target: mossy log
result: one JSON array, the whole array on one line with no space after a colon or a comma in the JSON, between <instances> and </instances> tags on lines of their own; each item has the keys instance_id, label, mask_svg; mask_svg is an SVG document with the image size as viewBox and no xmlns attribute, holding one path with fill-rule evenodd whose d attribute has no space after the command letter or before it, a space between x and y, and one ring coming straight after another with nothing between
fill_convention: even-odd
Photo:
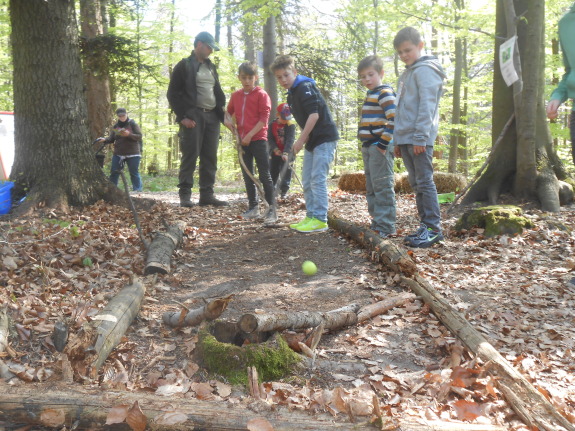
<instances>
[{"instance_id":1,"label":"mossy log","mask_svg":"<svg viewBox=\"0 0 575 431\"><path fill-rule=\"evenodd\" d=\"M0 354L6 351L8 347L9 325L9 319L5 308L0 309ZM5 379L3 380L8 381L17 376L11 372L7 364L0 358L0 379Z\"/></svg>"},{"instance_id":2,"label":"mossy log","mask_svg":"<svg viewBox=\"0 0 575 431\"><path fill-rule=\"evenodd\" d=\"M231 383L248 384L247 367L255 367L262 381L278 380L293 372L294 366L300 362L301 357L290 348L282 337L277 333L263 343L247 344L242 346L220 341L210 333L209 328L204 328L200 331L198 345L198 354L204 366L211 372L228 378Z\"/></svg>"},{"instance_id":3,"label":"mossy log","mask_svg":"<svg viewBox=\"0 0 575 431\"><path fill-rule=\"evenodd\" d=\"M455 311L445 299L422 277L416 275L415 279L402 278L402 283L408 287L424 300L442 323L472 352L480 357L487 365L489 372L495 376L498 387L512 408L529 427L536 427L542 430L554 431L560 429L575 431L575 426L569 423L541 393L529 383L525 377L521 374L506 360L499 353L462 315Z\"/></svg>"},{"instance_id":4,"label":"mossy log","mask_svg":"<svg viewBox=\"0 0 575 431\"><path fill-rule=\"evenodd\" d=\"M171 311L163 313L163 322L167 325L171 327L196 326L205 320L213 320L219 317L227 308L229 302L234 295L229 295L228 297L215 299L201 307L196 309L190 310L183 308L179 311Z\"/></svg>"},{"instance_id":5,"label":"mossy log","mask_svg":"<svg viewBox=\"0 0 575 431\"><path fill-rule=\"evenodd\" d=\"M171 260L173 252L178 246L182 242L185 228L185 222L179 221L168 227L166 232L158 232L155 236L148 249L146 264L144 272L145 275L155 274L156 273L165 274L169 273Z\"/></svg>"},{"instance_id":6,"label":"mossy log","mask_svg":"<svg viewBox=\"0 0 575 431\"><path fill-rule=\"evenodd\" d=\"M489 237L506 234L510 235L522 233L524 229L533 227L533 223L527 218L522 216L522 211L520 207L509 205L494 205L490 206L473 209L464 213L455 225L455 229L459 230L464 229L469 229L473 227L485 228L485 236Z\"/></svg>"},{"instance_id":7,"label":"mossy log","mask_svg":"<svg viewBox=\"0 0 575 431\"><path fill-rule=\"evenodd\" d=\"M86 323L78 333L71 335L64 352L69 358L76 370L89 369L91 378L95 378L99 369L110 353L119 343L139 311L145 292L145 286L139 281L133 281L131 285L126 286L106 305L104 309L93 318L92 322Z\"/></svg>"},{"instance_id":8,"label":"mossy log","mask_svg":"<svg viewBox=\"0 0 575 431\"><path fill-rule=\"evenodd\" d=\"M307 311L291 312L264 313L260 314L250 313L242 315L238 323L239 328L246 333L258 332L281 331L287 329L299 329L315 327L323 323L325 329L334 329L357 324L357 312L360 306L356 304L352 304L344 307L326 312L311 312Z\"/></svg>"},{"instance_id":9,"label":"mossy log","mask_svg":"<svg viewBox=\"0 0 575 431\"><path fill-rule=\"evenodd\" d=\"M339 218L337 214L330 212L328 216L328 222L329 226L354 240L377 255L379 261L380 261L391 270L395 272L401 273L407 276L411 276L417 272L417 268L415 264L404 248L399 247L391 241L387 241L382 239L374 232L369 229L358 226Z\"/></svg>"},{"instance_id":10,"label":"mossy log","mask_svg":"<svg viewBox=\"0 0 575 431\"><path fill-rule=\"evenodd\" d=\"M273 425L275 431L316 431L365 429L365 426L354 425L348 422L338 423L328 414L318 414L314 415L280 408L272 410L264 405L258 405L259 409L257 413L248 409L245 403L238 404L202 401L192 398L178 399L173 397L169 398L143 392L127 392L105 391L74 385L63 388L52 384L28 384L15 387L4 385L0 405L2 424L12 429L22 424L53 427L55 429L130 429L126 423L119 425L105 426L107 416L112 408L122 405L131 406L137 401L147 420L146 430L192 430L233 431L246 430L248 421L255 418L264 417ZM178 423L162 423L162 417L168 414L180 416Z\"/></svg>"}]
</instances>

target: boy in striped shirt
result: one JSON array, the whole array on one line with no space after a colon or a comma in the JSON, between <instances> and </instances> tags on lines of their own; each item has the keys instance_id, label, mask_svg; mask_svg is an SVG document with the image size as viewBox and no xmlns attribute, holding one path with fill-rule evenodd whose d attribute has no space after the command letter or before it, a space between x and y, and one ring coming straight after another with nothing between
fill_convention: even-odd
<instances>
[{"instance_id":1,"label":"boy in striped shirt","mask_svg":"<svg viewBox=\"0 0 575 431\"><path fill-rule=\"evenodd\" d=\"M388 238L396 234L396 209L394 187L394 153L392 140L395 111L395 93L390 86L382 84L384 73L382 59L377 56L373 55L365 58L360 62L357 68L361 84L367 88L367 94L362 109L358 132L358 136L362 143L362 154L365 172L368 210L371 217L371 228L378 233L381 238Z\"/></svg>"}]
</instances>

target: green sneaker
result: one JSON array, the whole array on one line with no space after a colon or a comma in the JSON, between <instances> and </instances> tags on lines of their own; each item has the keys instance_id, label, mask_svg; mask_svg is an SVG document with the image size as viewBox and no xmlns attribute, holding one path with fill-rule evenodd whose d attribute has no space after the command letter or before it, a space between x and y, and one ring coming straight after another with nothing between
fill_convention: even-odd
<instances>
[{"instance_id":1,"label":"green sneaker","mask_svg":"<svg viewBox=\"0 0 575 431\"><path fill-rule=\"evenodd\" d=\"M298 231L304 233L319 232L328 230L328 226L327 223L315 218L312 218L308 223L295 229Z\"/></svg>"},{"instance_id":2,"label":"green sneaker","mask_svg":"<svg viewBox=\"0 0 575 431\"><path fill-rule=\"evenodd\" d=\"M304 225L311 221L312 219L306 216L304 219L299 222L294 224L290 224L289 226L291 229L298 230L298 228L299 228Z\"/></svg>"}]
</instances>

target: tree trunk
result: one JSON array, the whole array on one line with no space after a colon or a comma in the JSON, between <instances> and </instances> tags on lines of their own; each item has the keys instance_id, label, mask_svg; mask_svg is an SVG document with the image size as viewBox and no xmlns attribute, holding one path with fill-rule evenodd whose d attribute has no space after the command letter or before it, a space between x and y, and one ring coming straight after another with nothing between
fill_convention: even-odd
<instances>
[{"instance_id":1,"label":"tree trunk","mask_svg":"<svg viewBox=\"0 0 575 431\"><path fill-rule=\"evenodd\" d=\"M285 312L262 314L245 314L239 319L238 325L241 330L247 333L251 333L255 331L260 332L279 331L287 329L298 329L314 327L324 323L324 329L334 329L357 324L357 312L360 306L353 304L338 309L326 312L310 312L306 311L294 312Z\"/></svg>"},{"instance_id":2,"label":"tree trunk","mask_svg":"<svg viewBox=\"0 0 575 431\"><path fill-rule=\"evenodd\" d=\"M71 362L76 365L75 370L87 369L92 378L96 378L97 372L110 353L120 341L138 313L145 293L145 287L140 281L134 281L133 283L123 288L90 323L85 325L82 331L71 336L67 346L64 351L69 357Z\"/></svg>"},{"instance_id":3,"label":"tree trunk","mask_svg":"<svg viewBox=\"0 0 575 431\"><path fill-rule=\"evenodd\" d=\"M86 88L88 119L90 130L90 139L93 140L104 135L112 120L109 78L106 53L102 50L90 49L84 57L84 81ZM94 46L92 42L104 34L102 10L105 9L106 0L80 0L81 31L84 42L87 46Z\"/></svg>"},{"instance_id":4,"label":"tree trunk","mask_svg":"<svg viewBox=\"0 0 575 431\"><path fill-rule=\"evenodd\" d=\"M75 9L75 2L71 0L46 1L42 0L19 1L10 0L10 9L14 74L15 144L15 159L13 169L13 179L16 183L15 196L21 196L27 193L29 198L18 208L20 212L31 211L38 204L66 212L69 205L88 205L102 198L125 202L123 194L108 181L97 164L90 146L86 102L84 98Z\"/></svg>"},{"instance_id":5,"label":"tree trunk","mask_svg":"<svg viewBox=\"0 0 575 431\"><path fill-rule=\"evenodd\" d=\"M410 276L416 273L417 269L415 264L404 248L399 247L390 241L383 240L375 233L368 229L360 227L341 219L335 214L330 212L328 215L328 224L333 228L344 234L349 235L352 239L371 251L377 256L377 260L380 261L390 269L396 272Z\"/></svg>"},{"instance_id":6,"label":"tree trunk","mask_svg":"<svg viewBox=\"0 0 575 431\"><path fill-rule=\"evenodd\" d=\"M452 127L450 135L450 141L448 167L448 173L456 173L457 169L458 153L460 142L461 133L460 129L461 121L461 96L462 76L464 64L463 63L463 45L461 36L456 36L454 43L455 67L453 79L452 112ZM460 11L462 8L462 0L455 0L455 23L457 24L460 19Z\"/></svg>"},{"instance_id":7,"label":"tree trunk","mask_svg":"<svg viewBox=\"0 0 575 431\"><path fill-rule=\"evenodd\" d=\"M272 109L272 116L275 111L275 108L278 104L278 94L275 76L271 71L269 67L273 62L276 56L277 51L276 40L276 19L274 15L270 15L267 20L263 30L263 57L264 79L265 90L268 94L270 96Z\"/></svg>"},{"instance_id":8,"label":"tree trunk","mask_svg":"<svg viewBox=\"0 0 575 431\"><path fill-rule=\"evenodd\" d=\"M568 422L539 391L530 384L525 377L509 364L498 352L465 318L455 311L443 297L422 277L417 276L413 279L402 278L402 282L427 303L435 315L452 333L457 336L470 351L477 355L484 361L489 372L495 375L498 386L511 406L527 425L531 427L536 426L543 430L556 431L559 425L570 431L575 431L575 427Z\"/></svg>"},{"instance_id":9,"label":"tree trunk","mask_svg":"<svg viewBox=\"0 0 575 431\"><path fill-rule=\"evenodd\" d=\"M146 264L144 275L146 275L158 273L165 274L169 273L172 254L176 247L182 242L185 228L185 222L180 221L173 225L168 227L166 233L157 233L148 249Z\"/></svg>"},{"instance_id":10,"label":"tree trunk","mask_svg":"<svg viewBox=\"0 0 575 431\"><path fill-rule=\"evenodd\" d=\"M218 45L220 44L221 23L222 13L222 0L216 0L215 9L215 32L214 36L215 40Z\"/></svg>"},{"instance_id":11,"label":"tree trunk","mask_svg":"<svg viewBox=\"0 0 575 431\"><path fill-rule=\"evenodd\" d=\"M243 27L243 34L245 45L245 59L248 61L256 62L256 55L254 37L253 33L253 29L248 24L244 22Z\"/></svg>"},{"instance_id":12,"label":"tree trunk","mask_svg":"<svg viewBox=\"0 0 575 431\"><path fill-rule=\"evenodd\" d=\"M491 204L497 204L500 193L511 190L516 198L538 201L544 211L559 211L559 198L557 178L566 173L552 145L547 123L545 119L543 78L544 68L544 17L544 1L538 0L497 0L496 32L499 37L496 41L495 56L493 98L493 116L492 137L494 141L499 135L507 118L514 112L516 118L515 127L510 128L500 145L493 151L492 160L483 174L463 199L462 204L470 204L477 201L486 200ZM515 25L518 38L517 46L521 59L518 75L523 79L511 88L507 87L500 72L499 55L499 47L502 41L501 36L510 37L515 33ZM524 18L517 20L516 15Z\"/></svg>"}]
</instances>

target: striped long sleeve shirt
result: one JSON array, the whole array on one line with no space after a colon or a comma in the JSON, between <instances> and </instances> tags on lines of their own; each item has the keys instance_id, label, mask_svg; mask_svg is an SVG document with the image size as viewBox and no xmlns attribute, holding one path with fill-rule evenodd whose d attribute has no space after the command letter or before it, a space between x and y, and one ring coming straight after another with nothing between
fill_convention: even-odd
<instances>
[{"instance_id":1,"label":"striped long sleeve shirt","mask_svg":"<svg viewBox=\"0 0 575 431\"><path fill-rule=\"evenodd\" d=\"M376 145L383 150L387 149L393 135L393 123L395 115L395 94L392 88L387 85L382 85L372 90L368 90L362 109L361 117L358 129L358 137L362 142L363 146Z\"/></svg>"}]
</instances>

